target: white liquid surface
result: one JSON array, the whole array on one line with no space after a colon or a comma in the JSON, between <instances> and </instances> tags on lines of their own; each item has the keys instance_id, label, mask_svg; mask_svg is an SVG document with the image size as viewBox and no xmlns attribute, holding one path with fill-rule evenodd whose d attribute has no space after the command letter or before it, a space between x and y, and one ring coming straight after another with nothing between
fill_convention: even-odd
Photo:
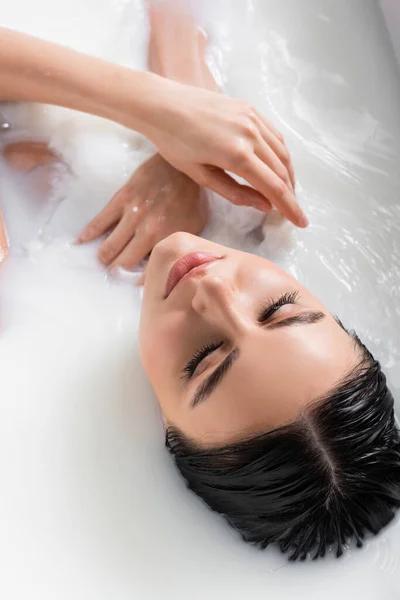
<instances>
[{"instance_id":1,"label":"white liquid surface","mask_svg":"<svg viewBox=\"0 0 400 600\"><path fill-rule=\"evenodd\" d=\"M273 548L262 552L245 545L226 524L187 492L163 446L163 435L156 402L140 366L136 344L141 296L131 282L111 282L95 261L96 246L76 247L72 241L85 223L103 206L151 149L138 136L113 124L60 109L22 106L0 109L12 125L34 135L47 136L69 165L49 203L34 202L26 180L17 180L0 164L0 206L5 215L11 240L11 257L1 271L0 402L0 566L0 597L6 599L148 600L162 599L338 599L393 600L400 597L400 527L396 521L361 550L350 550L340 561L332 557L313 563L291 565ZM354 327L385 367L395 396L400 394L400 174L400 86L396 63L377 4L372 0L268 0L234 2L209 0L201 3L203 24L210 35L210 64L228 93L251 100L284 134L293 157L298 183L298 195L312 223L308 231L294 231L290 224L266 227L266 240L257 248L257 235L249 234L261 221L256 211L234 208L219 199L207 235L219 241L255 251L276 259L304 282L350 327ZM144 68L147 27L140 1L72 0L64 5L45 0L15 0L2 10L2 23L126 65Z\"/></svg>"}]
</instances>

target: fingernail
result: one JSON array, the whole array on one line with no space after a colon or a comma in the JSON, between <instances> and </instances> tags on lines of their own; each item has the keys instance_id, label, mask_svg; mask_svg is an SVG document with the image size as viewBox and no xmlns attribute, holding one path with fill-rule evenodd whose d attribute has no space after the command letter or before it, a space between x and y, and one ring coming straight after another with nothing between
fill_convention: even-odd
<instances>
[{"instance_id":1,"label":"fingernail","mask_svg":"<svg viewBox=\"0 0 400 600\"><path fill-rule=\"evenodd\" d=\"M84 243L86 240L87 235L87 231L85 229L78 235L77 239L77 243Z\"/></svg>"}]
</instances>

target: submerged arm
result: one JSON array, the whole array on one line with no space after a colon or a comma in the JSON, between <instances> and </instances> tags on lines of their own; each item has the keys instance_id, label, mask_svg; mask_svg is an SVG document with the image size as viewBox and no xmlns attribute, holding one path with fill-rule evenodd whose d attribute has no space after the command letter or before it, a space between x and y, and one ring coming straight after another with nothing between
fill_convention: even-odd
<instances>
[{"instance_id":1,"label":"submerged arm","mask_svg":"<svg viewBox=\"0 0 400 600\"><path fill-rule=\"evenodd\" d=\"M149 56L149 67L154 73L182 83L218 92L219 88L206 63L205 56L207 37L189 14L183 10L184 6L179 11L171 1L148 0L148 9L150 25Z\"/></svg>"}]
</instances>

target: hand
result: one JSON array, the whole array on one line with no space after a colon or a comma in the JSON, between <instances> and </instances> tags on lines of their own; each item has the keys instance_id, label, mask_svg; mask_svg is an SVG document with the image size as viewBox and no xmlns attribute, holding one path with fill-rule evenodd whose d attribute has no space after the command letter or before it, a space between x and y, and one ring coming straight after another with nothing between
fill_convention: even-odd
<instances>
[{"instance_id":1,"label":"hand","mask_svg":"<svg viewBox=\"0 0 400 600\"><path fill-rule=\"evenodd\" d=\"M105 265L130 270L149 254L156 243L174 232L183 231L195 234L201 232L207 222L208 206L200 197L200 187L188 177L167 163L160 155L156 154L139 167L128 182L115 195L106 206L83 230L78 239L80 243L90 242L107 233L107 237L100 247L99 254L100 261Z\"/></svg>"},{"instance_id":2,"label":"hand","mask_svg":"<svg viewBox=\"0 0 400 600\"><path fill-rule=\"evenodd\" d=\"M147 134L162 156L172 165L185 173L200 185L208 187L237 205L250 205L267 212L274 205L284 217L301 227L307 226L308 222L294 196L294 174L290 156L281 134L260 114L248 103L223 96L207 90L182 85L178 92L177 83L163 81L163 112L154 115L152 126ZM241 185L226 172L231 172L245 179L250 185Z\"/></svg>"}]
</instances>

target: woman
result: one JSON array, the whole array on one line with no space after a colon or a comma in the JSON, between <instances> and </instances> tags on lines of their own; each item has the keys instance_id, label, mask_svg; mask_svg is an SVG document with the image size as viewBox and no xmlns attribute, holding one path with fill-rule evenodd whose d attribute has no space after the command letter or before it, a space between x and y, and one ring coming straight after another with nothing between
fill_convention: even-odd
<instances>
[{"instance_id":1,"label":"woman","mask_svg":"<svg viewBox=\"0 0 400 600\"><path fill-rule=\"evenodd\" d=\"M366 531L376 533L392 519L396 507L400 505L400 441L393 414L393 400L378 364L354 334L349 334L307 290L273 264L261 258L225 248L185 233L175 233L156 245L150 257L145 284L140 339L143 364L160 403L166 427L166 442L190 488L204 499L211 508L224 515L246 540L262 547L275 542L294 559L306 557L309 550L322 557L329 545L336 544L339 556L347 540L354 537L360 546ZM141 201L155 194L152 205L163 211L169 205L166 223L173 230L200 231L202 215L194 210L199 201L199 185L156 155L136 172L129 183L80 236L85 242L113 229L104 242L99 255L105 264L132 266L150 249L138 234L137 214L148 210ZM215 86L203 62L204 39L197 36L197 46L191 45L193 62L187 72L175 68L174 47L163 34L165 21L156 11L152 17L151 64L160 72L195 85ZM171 231L154 231L153 244ZM169 193L160 199L155 192L161 185ZM193 223L181 225L182 214ZM143 217L153 223L151 211ZM182 205L181 198L189 198L189 204ZM287 160L287 173L292 172Z\"/></svg>"},{"instance_id":2,"label":"woman","mask_svg":"<svg viewBox=\"0 0 400 600\"><path fill-rule=\"evenodd\" d=\"M166 443L190 489L197 493L214 510L224 515L246 540L263 548L275 541L293 560L306 558L310 551L315 558L322 556L332 544L340 557L347 542L354 538L360 547L366 533L376 534L391 521L400 502L400 435L394 419L393 399L379 364L354 333L349 333L308 290L274 264L262 258L226 248L185 233L178 233L160 242L152 252L147 270L141 319L140 343L142 362L159 401L166 428Z\"/></svg>"}]
</instances>

